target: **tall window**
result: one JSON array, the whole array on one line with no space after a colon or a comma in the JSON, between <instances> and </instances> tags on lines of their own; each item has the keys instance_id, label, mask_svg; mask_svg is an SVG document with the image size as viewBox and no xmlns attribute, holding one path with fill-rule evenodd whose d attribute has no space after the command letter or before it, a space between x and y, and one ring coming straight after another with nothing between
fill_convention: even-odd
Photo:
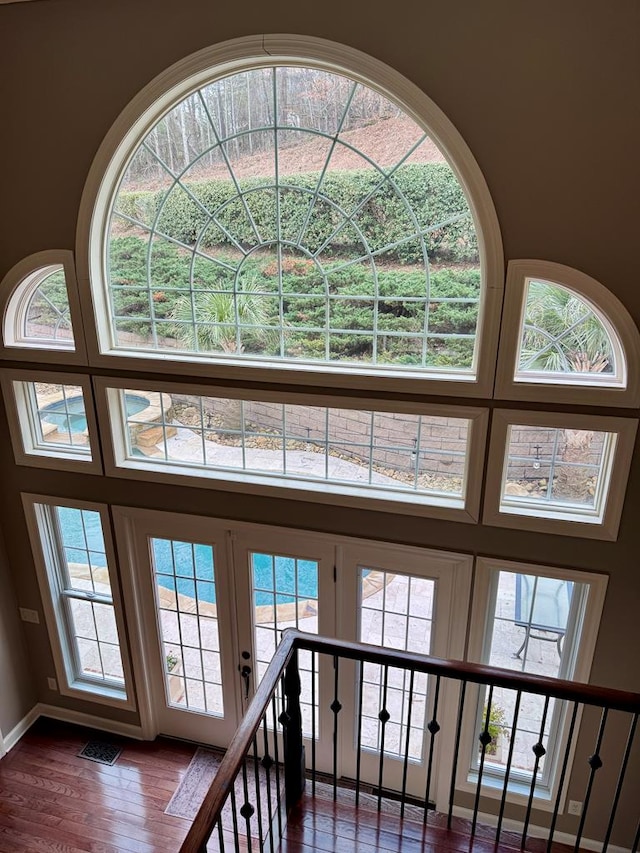
<instances>
[{"instance_id":1,"label":"tall window","mask_svg":"<svg viewBox=\"0 0 640 853\"><path fill-rule=\"evenodd\" d=\"M132 704L126 686L123 639L124 635L121 615L114 599L114 590L118 591L111 550L105 541L101 509L93 505L36 502L25 496L25 504L50 636L54 639L55 658L60 690L71 695L90 694L99 701Z\"/></svg>"}]
</instances>

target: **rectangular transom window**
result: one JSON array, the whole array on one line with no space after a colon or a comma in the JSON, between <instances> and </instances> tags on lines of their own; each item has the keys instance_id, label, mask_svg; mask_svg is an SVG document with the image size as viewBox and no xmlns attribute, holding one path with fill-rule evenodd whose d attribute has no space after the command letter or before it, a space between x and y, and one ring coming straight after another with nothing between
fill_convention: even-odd
<instances>
[{"instance_id":1,"label":"rectangular transom window","mask_svg":"<svg viewBox=\"0 0 640 853\"><path fill-rule=\"evenodd\" d=\"M100 471L100 460L92 449L93 438L96 434L91 392L88 379L82 376L64 375L68 382L60 382L61 375L23 372L15 372L3 377L3 386L9 417L15 456L18 463L46 467Z\"/></svg>"},{"instance_id":2,"label":"rectangular transom window","mask_svg":"<svg viewBox=\"0 0 640 853\"><path fill-rule=\"evenodd\" d=\"M616 537L637 424L635 420L620 418L606 418L557 413L529 412L511 412L495 410L487 479L484 523L613 540Z\"/></svg>"},{"instance_id":3,"label":"rectangular transom window","mask_svg":"<svg viewBox=\"0 0 640 853\"><path fill-rule=\"evenodd\" d=\"M116 473L131 470L215 478L224 487L263 485L306 491L315 500L334 500L336 495L383 500L428 507L438 514L469 512L470 460L482 455L471 453L472 442L482 442L482 410L417 407L407 411L392 411L386 404L364 401L361 408L316 404L318 398L266 395L240 399L195 389L107 388L107 397L111 422Z\"/></svg>"},{"instance_id":4,"label":"rectangular transom window","mask_svg":"<svg viewBox=\"0 0 640 853\"><path fill-rule=\"evenodd\" d=\"M114 575L112 549L105 539L102 507L74 502L43 503L25 496L25 508L30 529L47 623L52 641L60 690L70 695L92 693L100 701L127 702L125 655L123 645L124 632L119 607L116 603L117 580Z\"/></svg>"}]
</instances>

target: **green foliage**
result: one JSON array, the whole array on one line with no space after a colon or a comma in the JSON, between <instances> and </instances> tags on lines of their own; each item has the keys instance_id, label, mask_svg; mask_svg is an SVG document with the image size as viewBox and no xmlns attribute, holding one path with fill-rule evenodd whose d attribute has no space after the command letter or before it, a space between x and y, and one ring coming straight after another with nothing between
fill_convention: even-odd
<instances>
[{"instance_id":1,"label":"green foliage","mask_svg":"<svg viewBox=\"0 0 640 853\"><path fill-rule=\"evenodd\" d=\"M198 326L197 350L236 352L238 343L235 326L236 309L246 327L241 333L240 350L278 355L277 334L260 326L280 326L280 300L277 293L281 292L286 356L324 360L328 354L324 331L329 313L328 357L332 359L371 361L374 349L374 315L377 309L376 359L380 363L421 364L425 334L425 306L429 306L427 361L430 366L462 368L472 365L473 339L443 337L449 335L474 335L477 321L477 301L480 293L480 270L476 269L442 268L426 277L423 265L403 270L388 264L377 268L375 276L368 263L346 265L336 258L326 280L312 260L285 251L279 264L275 252L254 253L243 261L237 285L234 270L221 264L238 265L226 248L216 252L218 263L163 240L154 241L149 252L146 240L130 235L111 239L109 259L113 301L118 329L148 336L155 321L158 336L176 337L189 348L195 348L194 315Z\"/></svg>"},{"instance_id":2,"label":"green foliage","mask_svg":"<svg viewBox=\"0 0 640 853\"><path fill-rule=\"evenodd\" d=\"M279 201L281 239L303 244L314 253L330 240L322 255L362 255L400 241L399 245L385 253L385 259L408 263L419 263L425 260L421 238L405 239L418 231L434 228L424 238L424 247L431 261L476 262L478 257L476 234L466 200L456 176L446 163L403 165L380 190L380 174L374 170L328 172L323 179L319 197L311 209L310 204L318 184L319 174L313 173L282 177ZM188 246L198 244L203 248L237 244L248 248L277 238L275 190L265 185L264 177L240 179L240 188L247 195L239 199L232 181L217 179L190 183L184 188L177 185L169 192L120 192L115 208L148 226L156 220L159 231ZM434 227L458 215L465 217L460 222ZM346 225L343 212L358 211Z\"/></svg>"}]
</instances>

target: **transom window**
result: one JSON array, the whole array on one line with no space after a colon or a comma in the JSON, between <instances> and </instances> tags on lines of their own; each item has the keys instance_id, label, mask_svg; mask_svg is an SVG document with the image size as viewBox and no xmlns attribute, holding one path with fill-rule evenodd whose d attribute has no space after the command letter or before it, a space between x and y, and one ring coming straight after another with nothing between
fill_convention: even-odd
<instances>
[{"instance_id":1,"label":"transom window","mask_svg":"<svg viewBox=\"0 0 640 853\"><path fill-rule=\"evenodd\" d=\"M432 137L393 100L343 75L312 68L281 65L243 71L206 84L173 105L136 146L112 198L105 257L111 346L124 351L164 351L224 359L362 365L377 369L475 374L479 312L482 294L480 257L474 219L462 185Z\"/></svg>"}]
</instances>

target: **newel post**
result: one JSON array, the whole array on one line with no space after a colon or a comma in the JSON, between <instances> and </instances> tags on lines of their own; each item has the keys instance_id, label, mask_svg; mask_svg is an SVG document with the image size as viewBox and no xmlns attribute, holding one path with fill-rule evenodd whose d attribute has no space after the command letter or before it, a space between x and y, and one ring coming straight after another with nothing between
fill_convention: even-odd
<instances>
[{"instance_id":1,"label":"newel post","mask_svg":"<svg viewBox=\"0 0 640 853\"><path fill-rule=\"evenodd\" d=\"M305 787L305 751L303 743L301 707L300 703L301 685L298 664L298 652L295 648L286 668L284 678L285 712L281 715L280 720L283 725L285 778L285 794L287 811L291 809L300 799Z\"/></svg>"}]
</instances>

